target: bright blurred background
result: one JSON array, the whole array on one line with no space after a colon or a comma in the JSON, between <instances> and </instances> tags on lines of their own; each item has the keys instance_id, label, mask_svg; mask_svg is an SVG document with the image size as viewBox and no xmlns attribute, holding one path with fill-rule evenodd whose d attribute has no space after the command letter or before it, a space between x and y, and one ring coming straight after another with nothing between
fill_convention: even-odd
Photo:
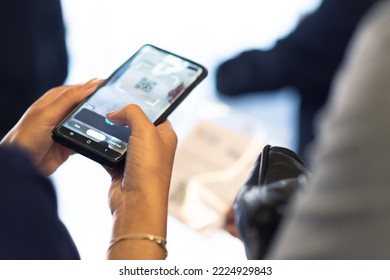
<instances>
[{"instance_id":1,"label":"bright blurred background","mask_svg":"<svg viewBox=\"0 0 390 280\"><path fill-rule=\"evenodd\" d=\"M67 33L67 40L70 64L67 84L82 83L94 77L105 78L142 45L147 42L189 58L206 66L209 70L209 77L198 87L192 93L169 118L179 137L179 146L199 120L221 118L232 124L237 115L245 117L251 124L251 129L261 136L261 144L268 143L294 148L296 144L296 112L299 100L289 88L269 95L252 95L233 100L221 99L217 96L214 84L214 70L219 63L237 53L248 48L271 48L277 39L289 33L295 26L300 18L317 7L321 0L232 0L218 1L206 0L188 1L170 0L162 1L144 0L140 1L118 0L62 0L63 9ZM79 249L82 259L89 260L104 259L110 236L111 217L107 203L107 193L110 182L109 177L99 165L76 154L53 175L59 198L60 216L67 226ZM245 256L241 242L221 229L207 235L202 234L173 217L169 217L168 246L170 260L212 259L243 260Z\"/></svg>"}]
</instances>

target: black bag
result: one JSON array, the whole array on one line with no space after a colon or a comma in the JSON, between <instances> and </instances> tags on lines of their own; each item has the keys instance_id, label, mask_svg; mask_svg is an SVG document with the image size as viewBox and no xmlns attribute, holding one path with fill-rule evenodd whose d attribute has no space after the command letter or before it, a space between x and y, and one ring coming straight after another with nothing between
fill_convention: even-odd
<instances>
[{"instance_id":1,"label":"black bag","mask_svg":"<svg viewBox=\"0 0 390 280\"><path fill-rule=\"evenodd\" d=\"M267 145L257 159L247 181L240 191L235 201L234 208L236 225L245 246L246 255L248 259L263 259L269 248L281 221L288 213L288 205L292 197L302 186L309 174L306 166L302 159L292 151L286 148Z\"/></svg>"}]
</instances>

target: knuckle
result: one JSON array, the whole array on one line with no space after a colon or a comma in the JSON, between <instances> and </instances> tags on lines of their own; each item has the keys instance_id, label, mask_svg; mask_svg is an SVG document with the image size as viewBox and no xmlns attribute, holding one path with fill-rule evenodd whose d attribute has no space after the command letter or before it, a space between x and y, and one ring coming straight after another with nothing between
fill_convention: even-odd
<instances>
[{"instance_id":1,"label":"knuckle","mask_svg":"<svg viewBox=\"0 0 390 280\"><path fill-rule=\"evenodd\" d=\"M141 109L139 105L135 104L129 104L125 106L126 111L132 112L133 111L140 111Z\"/></svg>"}]
</instances>

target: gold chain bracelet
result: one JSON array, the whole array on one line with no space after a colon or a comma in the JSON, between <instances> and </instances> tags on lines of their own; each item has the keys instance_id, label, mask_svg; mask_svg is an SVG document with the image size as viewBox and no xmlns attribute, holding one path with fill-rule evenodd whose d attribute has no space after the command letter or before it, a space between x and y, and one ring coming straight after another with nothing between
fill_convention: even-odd
<instances>
[{"instance_id":1,"label":"gold chain bracelet","mask_svg":"<svg viewBox=\"0 0 390 280\"><path fill-rule=\"evenodd\" d=\"M167 242L165 238L157 236L150 234L145 234L141 233L139 234L128 234L120 236L111 240L108 249L109 250L116 244L122 241L129 240L148 240L153 242L161 248L165 253L165 258L166 258L168 254L167 247L166 249Z\"/></svg>"}]
</instances>

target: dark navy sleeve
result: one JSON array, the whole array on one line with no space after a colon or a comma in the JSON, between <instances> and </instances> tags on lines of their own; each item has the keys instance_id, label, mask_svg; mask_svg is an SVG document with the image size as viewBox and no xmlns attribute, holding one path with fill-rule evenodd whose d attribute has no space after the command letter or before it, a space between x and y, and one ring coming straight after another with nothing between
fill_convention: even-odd
<instances>
[{"instance_id":1,"label":"dark navy sleeve","mask_svg":"<svg viewBox=\"0 0 390 280\"><path fill-rule=\"evenodd\" d=\"M57 259L79 259L80 257L76 247L69 233L63 223L60 221L57 210L57 204L55 191L53 186L49 180L41 175L35 168L28 157L21 151L15 149L5 148L0 148L0 259L23 259L27 260L36 259L44 260Z\"/></svg>"}]
</instances>

